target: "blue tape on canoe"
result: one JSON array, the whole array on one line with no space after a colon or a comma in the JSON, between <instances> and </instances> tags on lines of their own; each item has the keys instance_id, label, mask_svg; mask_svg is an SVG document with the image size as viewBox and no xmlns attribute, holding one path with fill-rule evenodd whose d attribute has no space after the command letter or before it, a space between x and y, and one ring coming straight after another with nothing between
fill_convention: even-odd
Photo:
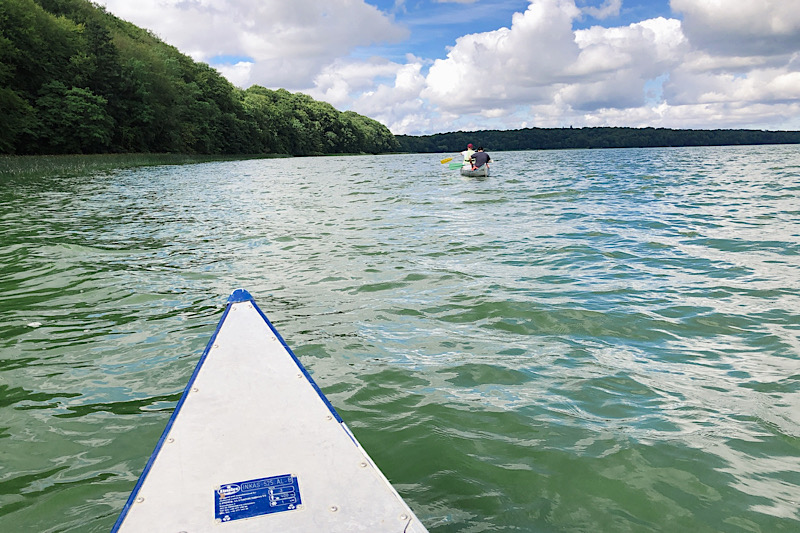
<instances>
[{"instance_id":1,"label":"blue tape on canoe","mask_svg":"<svg viewBox=\"0 0 800 533\"><path fill-rule=\"evenodd\" d=\"M227 300L228 304L244 302L253 300L253 298L247 290L241 288L234 290Z\"/></svg>"},{"instance_id":2,"label":"blue tape on canoe","mask_svg":"<svg viewBox=\"0 0 800 533\"><path fill-rule=\"evenodd\" d=\"M215 519L222 522L226 522L258 516L295 510L302 504L297 477L287 474L279 476L268 477L221 485L215 492Z\"/></svg>"},{"instance_id":3,"label":"blue tape on canoe","mask_svg":"<svg viewBox=\"0 0 800 533\"><path fill-rule=\"evenodd\" d=\"M248 291L241 289L237 289L228 297L226 309L197 364L185 388L183 393L142 473L111 530L112 533L117 533L136 498L159 453L162 448L171 429L213 345L234 304L249 301L297 365L302 374L312 387L326 406L336 421L340 423L356 447L360 446L328 399L279 333L256 303ZM298 503L286 502L281 510L290 510L289 505L297 506L300 502L299 491L296 478L293 479ZM230 513L230 508L228 514L230 521L246 517ZM257 516L265 513L259 512L249 516ZM276 504L270 507L278 507L277 500L273 500ZM215 504L215 510L220 508ZM257 512L254 507L251 512ZM219 520L224 520L224 514ZM291 476L278 476L282 478ZM263 496L260 492L257 496Z\"/></svg>"},{"instance_id":4,"label":"blue tape on canoe","mask_svg":"<svg viewBox=\"0 0 800 533\"><path fill-rule=\"evenodd\" d=\"M234 298L246 298L238 301L253 300L248 291L241 289L237 289L230 296L225 310L201 357L192 374L169 420L143 470L135 486L110 532L117 533L135 500L163 445L167 436L171 430L194 382L217 337L234 302L230 301Z\"/></svg>"},{"instance_id":5,"label":"blue tape on canoe","mask_svg":"<svg viewBox=\"0 0 800 533\"><path fill-rule=\"evenodd\" d=\"M286 350L297 366L305 378L316 392L325 405L326 405L334 418L340 423L344 424L343 420L307 370L274 326L253 299L250 299L254 308L259 314L270 329ZM356 446L360 446L351 434L351 439L353 439Z\"/></svg>"}]
</instances>

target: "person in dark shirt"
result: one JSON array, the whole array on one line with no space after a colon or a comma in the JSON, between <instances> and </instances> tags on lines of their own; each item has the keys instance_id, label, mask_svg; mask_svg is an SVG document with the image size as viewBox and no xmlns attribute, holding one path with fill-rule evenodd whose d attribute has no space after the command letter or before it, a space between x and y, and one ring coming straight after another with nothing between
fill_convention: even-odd
<instances>
[{"instance_id":1,"label":"person in dark shirt","mask_svg":"<svg viewBox=\"0 0 800 533\"><path fill-rule=\"evenodd\" d=\"M475 170L492 161L488 153L485 153L483 147L479 147L476 152L472 156L472 164L473 162L472 170Z\"/></svg>"}]
</instances>

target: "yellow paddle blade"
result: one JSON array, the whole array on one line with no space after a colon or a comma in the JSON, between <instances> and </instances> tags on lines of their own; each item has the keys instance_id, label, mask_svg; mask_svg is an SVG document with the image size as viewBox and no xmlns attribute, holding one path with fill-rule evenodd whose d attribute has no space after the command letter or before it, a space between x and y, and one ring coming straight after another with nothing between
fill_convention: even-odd
<instances>
[{"instance_id":1,"label":"yellow paddle blade","mask_svg":"<svg viewBox=\"0 0 800 533\"><path fill-rule=\"evenodd\" d=\"M444 164L449 162L452 161L453 158L451 157L449 158L448 158L441 160L441 164Z\"/></svg>"}]
</instances>

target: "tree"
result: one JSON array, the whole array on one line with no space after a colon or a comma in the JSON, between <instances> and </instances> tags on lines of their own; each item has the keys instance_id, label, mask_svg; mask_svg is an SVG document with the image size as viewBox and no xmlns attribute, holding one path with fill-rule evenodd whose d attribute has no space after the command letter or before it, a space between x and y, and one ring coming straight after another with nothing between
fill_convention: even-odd
<instances>
[{"instance_id":1,"label":"tree","mask_svg":"<svg viewBox=\"0 0 800 533\"><path fill-rule=\"evenodd\" d=\"M117 18L89 0L0 0L0 153L38 153L147 151L203 153L285 153L297 155L349 152L377 152L397 145L387 127L351 112L343 113L304 94L254 87L242 92L209 65L198 63L149 32Z\"/></svg>"},{"instance_id":2,"label":"tree","mask_svg":"<svg viewBox=\"0 0 800 533\"><path fill-rule=\"evenodd\" d=\"M17 138L22 132L28 130L30 126L31 107L17 91L8 85L16 69L12 57L18 52L9 39L0 35L0 152L7 153L14 153Z\"/></svg>"},{"instance_id":3,"label":"tree","mask_svg":"<svg viewBox=\"0 0 800 533\"><path fill-rule=\"evenodd\" d=\"M107 151L112 137L113 121L106 111L107 101L102 97L94 94L89 90L76 87L68 89L60 82L55 81L44 85L36 102L41 128L39 137L54 153L94 153Z\"/></svg>"}]
</instances>

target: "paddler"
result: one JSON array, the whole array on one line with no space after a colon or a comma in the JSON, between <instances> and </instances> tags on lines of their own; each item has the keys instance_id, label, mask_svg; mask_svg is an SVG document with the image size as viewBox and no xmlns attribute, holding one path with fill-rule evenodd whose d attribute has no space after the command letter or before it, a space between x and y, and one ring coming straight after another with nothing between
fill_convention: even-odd
<instances>
[{"instance_id":1,"label":"paddler","mask_svg":"<svg viewBox=\"0 0 800 533\"><path fill-rule=\"evenodd\" d=\"M484 165L488 165L492 160L488 153L485 153L483 147L479 147L477 151L471 156L472 164L472 170L476 170L480 168Z\"/></svg>"},{"instance_id":2,"label":"paddler","mask_svg":"<svg viewBox=\"0 0 800 533\"><path fill-rule=\"evenodd\" d=\"M460 152L463 157L463 165L471 165L471 162L472 156L475 152L473 149L473 144L471 144L471 143L467 145L467 150Z\"/></svg>"}]
</instances>

